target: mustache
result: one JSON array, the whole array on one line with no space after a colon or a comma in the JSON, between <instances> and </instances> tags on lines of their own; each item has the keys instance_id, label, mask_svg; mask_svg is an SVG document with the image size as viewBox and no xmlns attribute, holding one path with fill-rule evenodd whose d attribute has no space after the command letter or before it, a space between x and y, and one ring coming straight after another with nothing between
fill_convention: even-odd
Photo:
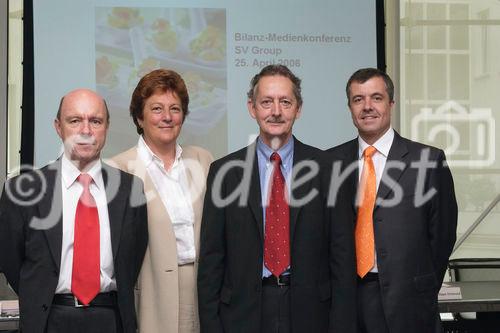
<instances>
[{"instance_id":1,"label":"mustache","mask_svg":"<svg viewBox=\"0 0 500 333\"><path fill-rule=\"evenodd\" d=\"M266 120L266 122L271 123L284 123L284 120L280 117L272 117L274 116L270 117Z\"/></svg>"}]
</instances>

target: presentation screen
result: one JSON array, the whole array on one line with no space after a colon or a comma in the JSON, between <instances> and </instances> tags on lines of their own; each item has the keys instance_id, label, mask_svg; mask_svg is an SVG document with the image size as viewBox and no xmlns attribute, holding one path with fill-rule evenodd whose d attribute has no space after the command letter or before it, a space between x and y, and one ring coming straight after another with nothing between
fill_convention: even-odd
<instances>
[{"instance_id":1,"label":"presentation screen","mask_svg":"<svg viewBox=\"0 0 500 333\"><path fill-rule=\"evenodd\" d=\"M377 67L376 16L375 1L289 0L218 1L112 0L33 0L35 103L34 162L37 167L57 158L61 150L61 144L53 127L53 123L61 97L72 89L83 87L95 90L105 98L109 107L111 122L103 157L110 157L137 144L138 136L129 111L131 94L140 78L155 68L167 68L179 72L186 82L190 97L189 114L183 125L179 143L205 147L217 158L252 142L258 134L258 127L247 111L246 96L251 78L268 64L284 64L302 79L303 108L301 117L296 121L293 131L297 138L305 143L324 149L341 143L354 137L356 133L351 121L345 94L345 83L352 72L361 67Z\"/></svg>"}]
</instances>

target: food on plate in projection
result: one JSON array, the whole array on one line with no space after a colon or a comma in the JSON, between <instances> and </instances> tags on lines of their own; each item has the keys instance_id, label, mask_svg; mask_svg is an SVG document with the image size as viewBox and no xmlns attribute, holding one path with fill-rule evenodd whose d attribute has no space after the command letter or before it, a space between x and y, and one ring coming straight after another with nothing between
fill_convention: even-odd
<instances>
[{"instance_id":1,"label":"food on plate in projection","mask_svg":"<svg viewBox=\"0 0 500 333\"><path fill-rule=\"evenodd\" d=\"M144 19L140 15L140 10L135 8L119 7L114 7L111 12L108 16L108 22L109 26L114 27L120 29L126 29L142 24Z\"/></svg>"},{"instance_id":2,"label":"food on plate in projection","mask_svg":"<svg viewBox=\"0 0 500 333\"><path fill-rule=\"evenodd\" d=\"M183 125L183 132L195 136L200 136L207 135L220 121L226 113L226 107L225 102L226 98L225 91L214 84L212 80L208 79L198 72L188 71L182 74L189 92L190 100L190 113Z\"/></svg>"},{"instance_id":3,"label":"food on plate in projection","mask_svg":"<svg viewBox=\"0 0 500 333\"><path fill-rule=\"evenodd\" d=\"M137 70L136 77L141 78L145 75L156 69L160 68L160 64L159 60L156 59L151 57L148 57L142 61Z\"/></svg>"},{"instance_id":4,"label":"food on plate in projection","mask_svg":"<svg viewBox=\"0 0 500 333\"><path fill-rule=\"evenodd\" d=\"M202 60L209 61L219 61L225 59L226 46L225 35L222 30L216 27L209 25L203 30L190 42L190 48L192 55Z\"/></svg>"},{"instance_id":5,"label":"food on plate in projection","mask_svg":"<svg viewBox=\"0 0 500 333\"><path fill-rule=\"evenodd\" d=\"M131 93L137 84L140 78L141 78L152 71L161 67L160 62L158 59L152 57L148 57L141 62L138 67L131 69L128 80L128 84L131 89Z\"/></svg>"},{"instance_id":6,"label":"food on plate in projection","mask_svg":"<svg viewBox=\"0 0 500 333\"><path fill-rule=\"evenodd\" d=\"M175 52L177 47L177 37L176 33L173 29L169 21L161 18L154 21L152 25L152 29L154 32L152 36L154 46L159 50L164 51L171 52Z\"/></svg>"},{"instance_id":7,"label":"food on plate in projection","mask_svg":"<svg viewBox=\"0 0 500 333\"><path fill-rule=\"evenodd\" d=\"M102 56L96 59L96 83L106 85L110 88L114 88L118 83L118 78L116 74L117 69L118 65L110 61L107 56Z\"/></svg>"},{"instance_id":8,"label":"food on plate in projection","mask_svg":"<svg viewBox=\"0 0 500 333\"><path fill-rule=\"evenodd\" d=\"M203 79L200 74L193 72L186 72L183 76L187 86L192 104L192 107L202 106L206 106L210 104L214 100L215 96L213 93L215 86L211 83Z\"/></svg>"}]
</instances>

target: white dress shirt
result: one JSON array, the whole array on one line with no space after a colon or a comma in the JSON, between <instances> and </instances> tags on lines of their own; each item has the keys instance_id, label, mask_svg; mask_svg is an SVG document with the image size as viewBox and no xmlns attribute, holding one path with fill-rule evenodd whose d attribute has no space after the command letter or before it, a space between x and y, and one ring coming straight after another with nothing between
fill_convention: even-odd
<instances>
[{"instance_id":1,"label":"white dress shirt","mask_svg":"<svg viewBox=\"0 0 500 333\"><path fill-rule=\"evenodd\" d=\"M148 173L166 209L171 221L176 240L178 264L181 265L195 262L196 254L194 236L194 213L191 201L191 197L184 163L181 158L182 149L177 143L175 159L169 171L165 169L163 161L151 151L141 135L138 144L138 155L145 165Z\"/></svg>"},{"instance_id":2,"label":"white dress shirt","mask_svg":"<svg viewBox=\"0 0 500 333\"><path fill-rule=\"evenodd\" d=\"M375 142L372 146L376 148L377 150L372 157L375 169L376 177L376 186L378 191L379 186L383 173L386 163L389 152L393 142L394 136L394 131L391 126L384 135ZM360 181L363 168L364 164L363 153L366 148L370 145L363 140L360 136L358 136L359 148L358 155L359 177L358 181ZM378 273L377 260L377 255L375 249L375 256L374 265L370 272Z\"/></svg>"},{"instance_id":3,"label":"white dress shirt","mask_svg":"<svg viewBox=\"0 0 500 333\"><path fill-rule=\"evenodd\" d=\"M71 293L72 268L73 264L74 224L77 205L80 197L83 191L83 186L76 180L81 173L75 165L63 154L61 161L61 173L62 179L61 183L62 193L63 221L63 230L60 273L56 293ZM101 169L101 161L97 160L87 173L92 177L93 181L89 187L90 192L94 198L97 207L99 219L100 245L100 291L105 292L116 290L116 281L114 277L114 267L112 254L110 228L106 194Z\"/></svg>"}]
</instances>

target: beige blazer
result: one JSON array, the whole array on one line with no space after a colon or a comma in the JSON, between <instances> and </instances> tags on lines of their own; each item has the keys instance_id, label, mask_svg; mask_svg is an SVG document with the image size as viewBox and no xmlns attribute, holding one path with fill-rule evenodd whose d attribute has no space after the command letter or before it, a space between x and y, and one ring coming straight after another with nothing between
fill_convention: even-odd
<instances>
[{"instance_id":1,"label":"beige blazer","mask_svg":"<svg viewBox=\"0 0 500 333\"><path fill-rule=\"evenodd\" d=\"M137 147L134 147L112 158L112 162L120 169L140 177L143 181L147 202L149 242L136 289L136 300L138 325L140 333L177 333L179 318L179 297L178 270L176 240L168 213L143 163L137 156ZM196 251L197 253L194 268L196 274L198 266L199 242L201 218L204 196L206 188L206 178L209 166L213 159L209 152L199 147L189 146L183 148L181 157L186 167L186 172L191 192L192 203L195 219L194 230ZM193 291L194 304L198 304L196 287ZM195 320L198 321L198 314L196 309Z\"/></svg>"}]
</instances>

